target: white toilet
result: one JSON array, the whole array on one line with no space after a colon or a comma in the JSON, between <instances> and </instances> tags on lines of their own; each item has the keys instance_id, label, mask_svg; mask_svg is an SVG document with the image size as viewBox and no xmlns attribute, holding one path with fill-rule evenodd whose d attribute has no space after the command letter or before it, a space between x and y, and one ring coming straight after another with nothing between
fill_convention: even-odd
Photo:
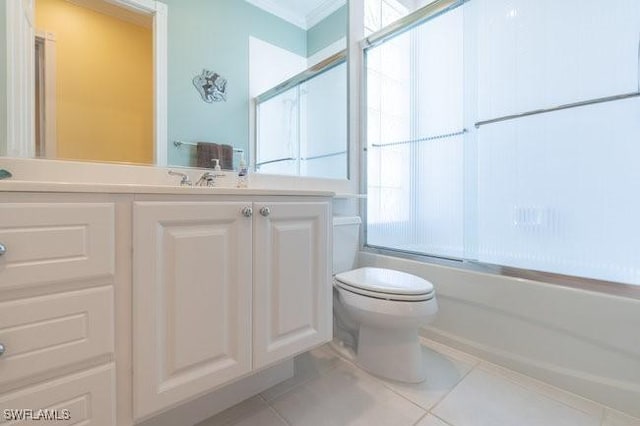
<instances>
[{"instance_id":1,"label":"white toilet","mask_svg":"<svg viewBox=\"0 0 640 426\"><path fill-rule=\"evenodd\" d=\"M360 217L335 217L333 221L334 232L333 270L334 274L334 341L340 351L354 357L356 363L371 374L398 381L416 383L425 380L426 373L419 341L418 328L432 321L438 309L433 284L417 276L394 270L370 267L354 269L358 248Z\"/></svg>"}]
</instances>

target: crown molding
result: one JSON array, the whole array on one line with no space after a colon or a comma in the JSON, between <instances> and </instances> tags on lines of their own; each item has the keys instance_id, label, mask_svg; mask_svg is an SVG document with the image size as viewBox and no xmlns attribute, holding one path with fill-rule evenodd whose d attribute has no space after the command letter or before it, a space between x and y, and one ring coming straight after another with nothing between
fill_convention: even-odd
<instances>
[{"instance_id":1,"label":"crown molding","mask_svg":"<svg viewBox=\"0 0 640 426\"><path fill-rule=\"evenodd\" d=\"M322 4L311 11L308 15L304 16L293 12L287 8L282 6L273 0L244 0L250 4L276 16L304 30L307 30L316 25L341 7L346 4L346 0L325 0Z\"/></svg>"},{"instance_id":2,"label":"crown molding","mask_svg":"<svg viewBox=\"0 0 640 426\"><path fill-rule=\"evenodd\" d=\"M271 0L246 0L246 2L252 5L276 16L302 29L307 30L307 24L305 18L297 14L292 12L288 9L283 7Z\"/></svg>"},{"instance_id":3,"label":"crown molding","mask_svg":"<svg viewBox=\"0 0 640 426\"><path fill-rule=\"evenodd\" d=\"M318 7L310 12L306 17L306 21L307 29L311 28L319 23L327 17L339 9L346 4L346 0L327 0Z\"/></svg>"}]
</instances>

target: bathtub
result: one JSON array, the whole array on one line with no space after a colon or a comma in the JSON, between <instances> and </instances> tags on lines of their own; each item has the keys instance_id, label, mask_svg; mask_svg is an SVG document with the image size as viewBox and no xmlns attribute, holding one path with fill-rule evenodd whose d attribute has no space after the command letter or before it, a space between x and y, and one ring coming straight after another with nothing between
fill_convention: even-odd
<instances>
[{"instance_id":1,"label":"bathtub","mask_svg":"<svg viewBox=\"0 0 640 426\"><path fill-rule=\"evenodd\" d=\"M436 288L440 309L435 321L421 331L424 336L525 374L584 397L635 416L640 416L640 297L626 297L541 282L472 271L371 253L362 251L359 255L359 265L391 268L415 274L431 281Z\"/></svg>"}]
</instances>

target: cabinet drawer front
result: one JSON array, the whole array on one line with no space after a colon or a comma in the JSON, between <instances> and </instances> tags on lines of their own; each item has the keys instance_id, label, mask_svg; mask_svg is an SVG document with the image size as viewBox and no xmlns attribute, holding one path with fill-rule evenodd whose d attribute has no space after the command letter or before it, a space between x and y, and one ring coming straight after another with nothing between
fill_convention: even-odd
<instances>
[{"instance_id":1,"label":"cabinet drawer front","mask_svg":"<svg viewBox=\"0 0 640 426\"><path fill-rule=\"evenodd\" d=\"M0 359L0 390L5 384L98 356L112 353L114 344L113 329L113 291L111 287L97 288L25 299L0 302L0 342L4 344L6 352Z\"/></svg>"},{"instance_id":2,"label":"cabinet drawer front","mask_svg":"<svg viewBox=\"0 0 640 426\"><path fill-rule=\"evenodd\" d=\"M0 424L12 425L17 424L40 424L110 426L115 424L114 374L115 370L112 364L64 377L0 396ZM41 421L29 420L17 421L7 419L7 409L11 413L36 416L49 414L63 420L45 421L40 417ZM52 410L48 414L38 410Z\"/></svg>"},{"instance_id":3,"label":"cabinet drawer front","mask_svg":"<svg viewBox=\"0 0 640 426\"><path fill-rule=\"evenodd\" d=\"M114 205L109 203L7 203L0 205L0 243L6 247L6 253L0 257L0 290L65 281L100 277L114 275Z\"/></svg>"}]
</instances>

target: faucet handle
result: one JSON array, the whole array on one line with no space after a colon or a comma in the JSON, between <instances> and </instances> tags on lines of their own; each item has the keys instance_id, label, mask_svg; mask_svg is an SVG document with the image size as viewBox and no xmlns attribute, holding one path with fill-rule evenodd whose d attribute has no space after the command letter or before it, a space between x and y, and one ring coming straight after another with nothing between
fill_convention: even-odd
<instances>
[{"instance_id":1,"label":"faucet handle","mask_svg":"<svg viewBox=\"0 0 640 426\"><path fill-rule=\"evenodd\" d=\"M196 186L207 186L209 187L214 186L216 177L217 178L226 176L224 174L220 173L204 172L201 177L200 177L196 183Z\"/></svg>"},{"instance_id":2,"label":"faucet handle","mask_svg":"<svg viewBox=\"0 0 640 426\"><path fill-rule=\"evenodd\" d=\"M168 174L172 176L179 176L181 177L180 186L192 186L192 183L187 174L181 172L177 172L173 170L168 170Z\"/></svg>"}]
</instances>

